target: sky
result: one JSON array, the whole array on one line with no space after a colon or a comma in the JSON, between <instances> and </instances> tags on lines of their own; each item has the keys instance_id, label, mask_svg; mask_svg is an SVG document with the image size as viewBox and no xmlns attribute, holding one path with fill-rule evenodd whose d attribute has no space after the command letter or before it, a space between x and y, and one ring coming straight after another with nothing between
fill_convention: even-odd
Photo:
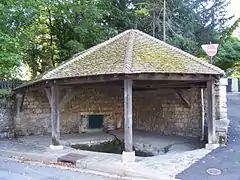
<instances>
[{"instance_id":1,"label":"sky","mask_svg":"<svg viewBox=\"0 0 240 180\"><path fill-rule=\"evenodd\" d=\"M232 24L236 19L240 17L240 0L231 0L231 3L228 8L228 15L230 16L235 15L235 16L230 24ZM233 32L233 36L238 37L240 40L240 26Z\"/></svg>"},{"instance_id":2,"label":"sky","mask_svg":"<svg viewBox=\"0 0 240 180\"><path fill-rule=\"evenodd\" d=\"M231 3L228 8L228 14L229 16L233 15L237 16L233 19L237 20L235 19L238 17L240 17L240 0L231 0Z\"/></svg>"}]
</instances>

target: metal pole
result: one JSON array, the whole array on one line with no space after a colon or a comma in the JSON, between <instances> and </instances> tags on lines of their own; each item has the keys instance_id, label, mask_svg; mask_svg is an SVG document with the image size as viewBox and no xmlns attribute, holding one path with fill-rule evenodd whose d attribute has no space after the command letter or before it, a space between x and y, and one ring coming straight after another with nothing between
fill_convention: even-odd
<instances>
[{"instance_id":1,"label":"metal pole","mask_svg":"<svg viewBox=\"0 0 240 180\"><path fill-rule=\"evenodd\" d=\"M213 64L213 57L211 55L210 59L210 63Z\"/></svg>"},{"instance_id":2,"label":"metal pole","mask_svg":"<svg viewBox=\"0 0 240 180\"><path fill-rule=\"evenodd\" d=\"M153 37L155 37L156 23L155 25L156 21L156 15L155 8L153 8L153 24L152 29L153 27L152 31L153 29Z\"/></svg>"},{"instance_id":3,"label":"metal pole","mask_svg":"<svg viewBox=\"0 0 240 180\"><path fill-rule=\"evenodd\" d=\"M163 40L165 43L166 39L166 0L164 0L164 4L163 17Z\"/></svg>"}]
</instances>

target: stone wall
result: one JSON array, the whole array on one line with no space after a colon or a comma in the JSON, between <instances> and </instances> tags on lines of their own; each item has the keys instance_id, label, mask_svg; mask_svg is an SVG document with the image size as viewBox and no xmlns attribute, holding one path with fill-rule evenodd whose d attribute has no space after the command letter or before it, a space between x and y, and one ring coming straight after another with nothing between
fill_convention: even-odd
<instances>
[{"instance_id":1,"label":"stone wall","mask_svg":"<svg viewBox=\"0 0 240 180\"><path fill-rule=\"evenodd\" d=\"M183 96L190 104L190 108L186 107L183 102L177 94L173 90L169 89L155 91L141 92L136 92L133 96L134 100L133 104L134 108L133 110L134 114L134 125L136 129L139 129L161 133L165 135L173 135L190 136L199 137L201 134L201 94L200 89L191 88L191 89L182 91Z\"/></svg>"},{"instance_id":2,"label":"stone wall","mask_svg":"<svg viewBox=\"0 0 240 180\"><path fill-rule=\"evenodd\" d=\"M226 78L225 80L224 78L220 80L217 84L215 88L216 98L216 120L227 119L227 93L226 88L228 87L226 87L228 83Z\"/></svg>"},{"instance_id":3,"label":"stone wall","mask_svg":"<svg viewBox=\"0 0 240 180\"><path fill-rule=\"evenodd\" d=\"M170 89L150 91L133 91L133 128L136 129L162 133L162 134L169 135L173 134L185 136L192 136L199 137L201 134L201 104L200 89L193 88L188 90L184 90L182 94L190 103L191 107L189 108L185 107L184 103L174 91ZM111 130L119 128L123 128L123 120L124 116L123 109L123 88L115 87L105 84L107 85L101 87L97 86L84 86L75 90L75 95L65 106L61 108L60 119L61 129L61 133L76 133L88 131L88 120L87 115L96 114L100 114L104 115L104 128ZM15 118L16 135L46 134L51 132L50 107L47 97L44 91L37 90L39 91L28 91L24 99L22 110Z\"/></svg>"},{"instance_id":4,"label":"stone wall","mask_svg":"<svg viewBox=\"0 0 240 180\"><path fill-rule=\"evenodd\" d=\"M71 100L61 111L61 132L68 133L72 133L83 132L87 130L88 123L85 121L89 120L86 117L87 115L100 114L104 115L104 122L103 122L107 129L115 129L120 127L123 119L123 92L121 88L117 87L106 86L104 87L85 86L75 90L75 96Z\"/></svg>"},{"instance_id":5,"label":"stone wall","mask_svg":"<svg viewBox=\"0 0 240 180\"><path fill-rule=\"evenodd\" d=\"M226 78L220 79L215 89L216 95L216 122L215 120L216 128L216 142L220 144L226 144L227 140L228 126L230 121L228 120L227 111L227 90L228 80Z\"/></svg>"},{"instance_id":6,"label":"stone wall","mask_svg":"<svg viewBox=\"0 0 240 180\"><path fill-rule=\"evenodd\" d=\"M12 134L13 129L13 125L12 110L12 102L11 98L0 98L0 138L11 137L12 137L13 133Z\"/></svg>"},{"instance_id":7,"label":"stone wall","mask_svg":"<svg viewBox=\"0 0 240 180\"><path fill-rule=\"evenodd\" d=\"M50 106L46 95L44 90L40 91L27 91L24 98L22 109L16 116L15 119L15 131L16 135L33 135L46 134L51 133L51 125Z\"/></svg>"}]
</instances>

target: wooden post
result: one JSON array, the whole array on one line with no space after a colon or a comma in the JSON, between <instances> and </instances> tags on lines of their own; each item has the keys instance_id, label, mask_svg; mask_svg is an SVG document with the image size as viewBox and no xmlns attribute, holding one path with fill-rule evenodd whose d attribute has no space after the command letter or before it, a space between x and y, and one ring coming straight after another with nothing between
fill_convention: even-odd
<instances>
[{"instance_id":1,"label":"wooden post","mask_svg":"<svg viewBox=\"0 0 240 180\"><path fill-rule=\"evenodd\" d=\"M124 80L124 135L125 151L128 152L132 152L133 150L133 146L132 129L132 80Z\"/></svg>"},{"instance_id":2,"label":"wooden post","mask_svg":"<svg viewBox=\"0 0 240 180\"><path fill-rule=\"evenodd\" d=\"M60 137L60 120L59 103L59 90L58 86L55 85L57 84L52 84L51 87L51 114L52 132L52 145L60 145L60 141L59 143Z\"/></svg>"},{"instance_id":3,"label":"wooden post","mask_svg":"<svg viewBox=\"0 0 240 180\"><path fill-rule=\"evenodd\" d=\"M207 89L208 105L208 112L207 110L208 114L208 144L214 144L216 143L215 132L215 96L214 81L208 81L207 84Z\"/></svg>"}]
</instances>

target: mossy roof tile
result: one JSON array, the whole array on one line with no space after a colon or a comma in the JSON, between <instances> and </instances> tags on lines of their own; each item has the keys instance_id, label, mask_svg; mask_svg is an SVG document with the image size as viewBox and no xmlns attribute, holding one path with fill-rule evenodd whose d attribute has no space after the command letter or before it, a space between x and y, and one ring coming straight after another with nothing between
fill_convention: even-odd
<instances>
[{"instance_id":1,"label":"mossy roof tile","mask_svg":"<svg viewBox=\"0 0 240 180\"><path fill-rule=\"evenodd\" d=\"M217 67L191 55L183 51L157 39L149 35L138 30L128 30L100 44L75 55L72 59L45 73L28 84L32 84L39 81L51 79L58 79L70 77L76 77L108 74L137 73L171 73L194 74L224 75L224 71ZM129 48L131 49L130 58L129 57ZM129 69L129 63L130 65L130 72Z\"/></svg>"}]
</instances>

